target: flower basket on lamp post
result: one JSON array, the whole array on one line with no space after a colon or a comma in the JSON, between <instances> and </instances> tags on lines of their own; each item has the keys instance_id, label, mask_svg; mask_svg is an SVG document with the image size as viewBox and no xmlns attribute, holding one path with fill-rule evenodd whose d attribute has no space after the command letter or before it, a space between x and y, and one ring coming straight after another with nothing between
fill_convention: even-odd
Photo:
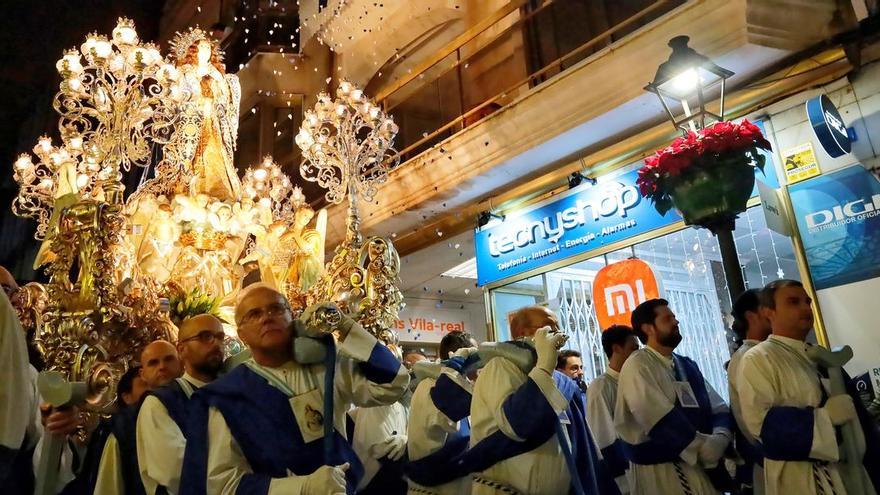
<instances>
[{"instance_id":1,"label":"flower basket on lamp post","mask_svg":"<svg viewBox=\"0 0 880 495\"><path fill-rule=\"evenodd\" d=\"M760 128L747 120L740 123L718 122L697 132L690 131L645 160L645 166L639 170L638 184L642 195L651 200L659 213L664 214L673 207L681 213L687 225L706 228L715 234L718 238L732 299L745 289L732 235L737 216L745 211L755 183L754 168L763 169L766 160L759 150L770 150L770 144L761 133Z\"/></svg>"}]
</instances>

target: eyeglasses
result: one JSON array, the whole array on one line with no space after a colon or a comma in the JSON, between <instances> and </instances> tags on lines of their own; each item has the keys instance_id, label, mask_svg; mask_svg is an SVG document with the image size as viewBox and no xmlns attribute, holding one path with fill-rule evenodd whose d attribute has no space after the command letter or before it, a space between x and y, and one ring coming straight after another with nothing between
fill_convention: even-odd
<instances>
[{"instance_id":1,"label":"eyeglasses","mask_svg":"<svg viewBox=\"0 0 880 495\"><path fill-rule=\"evenodd\" d=\"M180 344L191 341L196 340L207 345L216 341L221 343L225 341L226 337L225 333L221 331L204 330L195 335L179 341Z\"/></svg>"},{"instance_id":2,"label":"eyeglasses","mask_svg":"<svg viewBox=\"0 0 880 495\"><path fill-rule=\"evenodd\" d=\"M239 320L238 324L248 324L260 321L266 316L271 317L279 316L290 310L288 305L280 303L275 303L262 308L254 308L249 311Z\"/></svg>"}]
</instances>

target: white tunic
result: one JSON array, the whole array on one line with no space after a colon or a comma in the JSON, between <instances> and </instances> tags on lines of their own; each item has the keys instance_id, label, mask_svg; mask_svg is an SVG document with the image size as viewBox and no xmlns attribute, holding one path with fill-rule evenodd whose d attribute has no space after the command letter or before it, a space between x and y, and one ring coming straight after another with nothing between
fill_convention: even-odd
<instances>
[{"instance_id":1,"label":"white tunic","mask_svg":"<svg viewBox=\"0 0 880 495\"><path fill-rule=\"evenodd\" d=\"M150 395L144 399L137 417L137 448L138 464L142 481L147 495L153 495L159 486L164 486L169 495L174 495L179 492L181 469L185 450L186 440L177 424L170 416L166 408L157 397ZM198 389L206 384L186 373L182 377L181 387L189 397L193 391L189 387Z\"/></svg>"},{"instance_id":2,"label":"white tunic","mask_svg":"<svg viewBox=\"0 0 880 495\"><path fill-rule=\"evenodd\" d=\"M417 386L411 401L408 435L408 456L411 461L416 461L436 452L442 448L446 442L449 435L457 432L461 425L461 421L454 421L438 409L430 395L431 390L436 383L436 378L425 378ZM471 483L470 478L463 478L433 487L423 487L410 480L411 494L431 492L440 495L466 495L470 493ZM446 375L468 392L472 393L472 384L458 372L449 368L443 368L442 373Z\"/></svg>"},{"instance_id":3,"label":"white tunic","mask_svg":"<svg viewBox=\"0 0 880 495\"><path fill-rule=\"evenodd\" d=\"M760 341L751 339L745 339L742 344L734 353L731 357L727 369L729 384L730 407L740 432L750 441L754 444L756 440L748 431L743 421L739 393L741 387L738 375L741 365L743 356L751 349L761 342ZM764 495L763 478L763 470L759 464L752 465L753 473L753 478L752 482L755 495Z\"/></svg>"},{"instance_id":4,"label":"white tunic","mask_svg":"<svg viewBox=\"0 0 880 495\"><path fill-rule=\"evenodd\" d=\"M24 333L16 312L5 293L0 296L0 374L2 381L0 388L0 447L17 452L23 445L26 433L32 425L35 412L35 392L32 367L30 367ZM0 481L8 474L11 466L0 464Z\"/></svg>"},{"instance_id":5,"label":"white tunic","mask_svg":"<svg viewBox=\"0 0 880 495\"><path fill-rule=\"evenodd\" d=\"M649 346L634 352L624 364L620 372L618 394L614 419L618 434L623 441L630 444L639 444L648 440L651 429L673 409L677 397L672 358L666 357ZM686 493L679 478L676 466L680 468L688 483L693 495L718 494L703 469L698 464L698 452L702 441L701 434L697 434L691 442L679 454L680 462L647 465L631 463L628 477L631 493L642 495L653 495L657 494L672 495ZM713 413L728 411L727 406L709 383L705 383Z\"/></svg>"},{"instance_id":6,"label":"white tunic","mask_svg":"<svg viewBox=\"0 0 880 495\"><path fill-rule=\"evenodd\" d=\"M16 311L5 293L0 290L0 352L0 376L2 380L0 387L0 448L16 452L33 448L32 464L35 476L39 463L44 433L39 407L41 400L37 387L38 371L29 363L25 334ZM59 492L74 476L72 469L73 455L69 442L65 441L59 466L58 483L54 492ZM0 481L7 479L13 466L0 463Z\"/></svg>"},{"instance_id":7,"label":"white tunic","mask_svg":"<svg viewBox=\"0 0 880 495\"><path fill-rule=\"evenodd\" d=\"M471 446L500 430L508 438L520 441L502 407L508 396L515 392L531 378L555 412L559 414L567 409L568 403L556 386L552 376L540 369L534 367L527 376L511 361L503 357L495 357L486 364L475 383L471 407ZM482 473L476 473L481 477L510 487L523 494L536 495L556 495L569 493L571 480L558 439L555 435L537 448L497 463ZM501 493L483 484L474 483L472 491L474 495Z\"/></svg>"},{"instance_id":8,"label":"white tunic","mask_svg":"<svg viewBox=\"0 0 880 495\"><path fill-rule=\"evenodd\" d=\"M106 439L99 465L94 495L118 495L125 493L125 487L122 472L122 467L118 444L114 434L110 433Z\"/></svg>"},{"instance_id":9,"label":"white tunic","mask_svg":"<svg viewBox=\"0 0 880 495\"><path fill-rule=\"evenodd\" d=\"M379 460L371 456L371 450L393 436L406 435L408 411L406 407L398 402L383 406L357 408L350 413L355 423L352 442L352 446L364 468L364 474L358 486L359 490L367 486L382 466Z\"/></svg>"},{"instance_id":10,"label":"white tunic","mask_svg":"<svg viewBox=\"0 0 880 495\"><path fill-rule=\"evenodd\" d=\"M839 453L835 430L826 411L820 407L824 394L824 388L818 373L818 368L806 355L806 344L798 340L773 335L744 355L738 374L740 386L739 395L744 424L751 436L761 439L765 451L764 474L765 492L770 495L784 494L813 495L818 493L816 478L823 485L825 494L833 493L842 495L846 493L837 468ZM774 451L787 451L787 455L804 456L802 461L787 461L771 459ZM772 435L780 430L779 426L784 426L789 435L780 440ZM814 460L828 462L814 473ZM773 421L765 426L765 421Z\"/></svg>"},{"instance_id":11,"label":"white tunic","mask_svg":"<svg viewBox=\"0 0 880 495\"><path fill-rule=\"evenodd\" d=\"M334 424L336 431L345 436L345 415L352 404L363 407L379 406L391 403L398 399L406 389L409 379L406 368L400 366L397 374L391 383L380 384L369 381L358 368L358 361L367 361L377 340L356 324L351 330L345 341L338 345L338 351L334 387ZM240 447L231 433L222 413L212 406L208 413L207 493L214 495L234 495L242 477L252 470ZM305 366L291 361L277 368L256 365L250 362L275 377L297 394L323 387L325 370L322 365ZM273 478L270 483L269 495L300 495L306 476L291 475L284 478Z\"/></svg>"},{"instance_id":12,"label":"white tunic","mask_svg":"<svg viewBox=\"0 0 880 495\"><path fill-rule=\"evenodd\" d=\"M590 383L587 392L587 421L591 432L599 450L600 457L607 465L612 466L605 457L609 449L616 449L615 443L619 441L614 422L614 410L616 405L619 373L609 367L606 372L595 379ZM625 473L616 477L615 481L622 495L627 495L630 491Z\"/></svg>"}]
</instances>

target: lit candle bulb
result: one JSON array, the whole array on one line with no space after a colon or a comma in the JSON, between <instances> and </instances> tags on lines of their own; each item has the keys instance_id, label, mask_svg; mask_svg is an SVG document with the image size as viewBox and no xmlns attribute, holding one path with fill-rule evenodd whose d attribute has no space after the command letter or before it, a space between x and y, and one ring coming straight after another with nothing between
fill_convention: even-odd
<instances>
[{"instance_id":1,"label":"lit candle bulb","mask_svg":"<svg viewBox=\"0 0 880 495\"><path fill-rule=\"evenodd\" d=\"M119 44L129 45L137 43L138 37L132 21L125 18L119 18L117 25L112 32L113 41Z\"/></svg>"},{"instance_id":2,"label":"lit candle bulb","mask_svg":"<svg viewBox=\"0 0 880 495\"><path fill-rule=\"evenodd\" d=\"M20 154L15 163L15 168L21 171L27 170L33 166L33 164L30 156L26 154Z\"/></svg>"},{"instance_id":3,"label":"lit candle bulb","mask_svg":"<svg viewBox=\"0 0 880 495\"><path fill-rule=\"evenodd\" d=\"M35 152L49 153L52 147L51 140L48 136L41 136L38 141L38 143Z\"/></svg>"},{"instance_id":4,"label":"lit candle bulb","mask_svg":"<svg viewBox=\"0 0 880 495\"><path fill-rule=\"evenodd\" d=\"M88 35L86 40L81 46L81 52L85 57L90 58L94 55L92 52L96 43L98 39L98 34L93 33Z\"/></svg>"},{"instance_id":5,"label":"lit candle bulb","mask_svg":"<svg viewBox=\"0 0 880 495\"><path fill-rule=\"evenodd\" d=\"M107 59L112 52L112 46L106 39L100 38L94 43L93 50L96 58L101 59Z\"/></svg>"}]
</instances>

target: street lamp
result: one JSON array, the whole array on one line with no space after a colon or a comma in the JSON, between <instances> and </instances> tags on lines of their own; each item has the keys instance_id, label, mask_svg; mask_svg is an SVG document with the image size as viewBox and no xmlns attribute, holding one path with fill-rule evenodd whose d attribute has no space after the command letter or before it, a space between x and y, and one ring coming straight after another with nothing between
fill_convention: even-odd
<instances>
[{"instance_id":1,"label":"street lamp","mask_svg":"<svg viewBox=\"0 0 880 495\"><path fill-rule=\"evenodd\" d=\"M717 65L708 58L688 46L689 36L677 36L668 42L673 51L668 60L659 66L654 79L644 89L657 95L673 125L687 136L689 132L697 132L715 123L724 121L724 108L726 81L735 73ZM733 226L732 221L730 227L714 229L718 242L731 302L735 301L746 289L733 235ZM716 114L707 109L707 103L712 100L719 87L719 109Z\"/></svg>"},{"instance_id":2,"label":"street lamp","mask_svg":"<svg viewBox=\"0 0 880 495\"><path fill-rule=\"evenodd\" d=\"M677 36L669 41L668 46L672 48L672 53L667 61L659 66L654 79L644 89L657 95L674 126L686 133L690 131L695 132L715 122L724 121L725 83L734 73L715 64L708 58L688 46L689 36ZM720 85L720 106L717 114L707 110L707 102L712 99L712 95Z\"/></svg>"}]
</instances>

